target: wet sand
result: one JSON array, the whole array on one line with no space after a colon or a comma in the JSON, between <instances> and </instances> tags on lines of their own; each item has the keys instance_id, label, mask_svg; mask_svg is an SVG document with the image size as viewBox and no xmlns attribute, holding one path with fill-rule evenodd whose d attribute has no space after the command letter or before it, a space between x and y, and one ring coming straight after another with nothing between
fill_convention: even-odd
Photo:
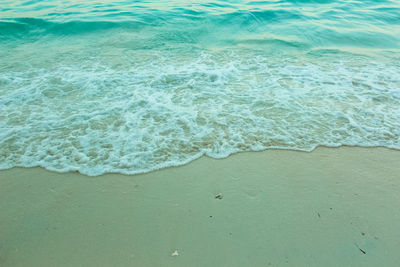
<instances>
[{"instance_id":1,"label":"wet sand","mask_svg":"<svg viewBox=\"0 0 400 267\"><path fill-rule=\"evenodd\" d=\"M226 159L218 160L204 157L185 166L165 169L142 175L127 176L116 174L90 177L74 173L59 174L39 168L16 168L0 172L0 266L229 266L399 266L400 259L400 151L381 148L319 148L310 153L278 150L236 154Z\"/></svg>"}]
</instances>

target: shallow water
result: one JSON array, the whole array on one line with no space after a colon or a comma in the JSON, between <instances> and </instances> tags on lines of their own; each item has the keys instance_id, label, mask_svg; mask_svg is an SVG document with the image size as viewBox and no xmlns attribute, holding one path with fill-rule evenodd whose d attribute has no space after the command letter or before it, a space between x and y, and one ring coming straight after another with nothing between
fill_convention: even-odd
<instances>
[{"instance_id":1,"label":"shallow water","mask_svg":"<svg viewBox=\"0 0 400 267\"><path fill-rule=\"evenodd\" d=\"M188 1L111 1L105 4L98 1L60 1L1 1L0 10L0 169L22 166L41 166L60 172L76 170L89 175L98 175L106 172L141 173L168 166L181 165L205 154L212 157L225 157L234 152L278 148L310 151L319 145L336 146L344 145L400 147L400 3L396 1Z\"/></svg>"}]
</instances>

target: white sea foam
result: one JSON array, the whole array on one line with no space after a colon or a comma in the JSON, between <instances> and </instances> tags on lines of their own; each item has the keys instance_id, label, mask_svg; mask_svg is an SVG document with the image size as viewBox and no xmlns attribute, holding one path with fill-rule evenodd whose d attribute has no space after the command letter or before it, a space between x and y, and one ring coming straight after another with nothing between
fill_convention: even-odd
<instances>
[{"instance_id":1,"label":"white sea foam","mask_svg":"<svg viewBox=\"0 0 400 267\"><path fill-rule=\"evenodd\" d=\"M309 55L269 57L265 55L245 52L205 50L193 55L186 55L143 53L140 57L125 64L118 62L113 65L91 60L86 64L61 64L57 66L28 68L22 71L0 71L1 112L0 117L0 168L5 169L17 166L42 166L48 169L63 172L75 170L88 175L99 175L109 171L130 174L145 172L164 167L184 164L203 155L220 158L239 151L251 151L276 148L310 151L319 145L336 146L344 145L400 147L400 66L394 62L353 57L330 57L325 59Z\"/></svg>"}]
</instances>

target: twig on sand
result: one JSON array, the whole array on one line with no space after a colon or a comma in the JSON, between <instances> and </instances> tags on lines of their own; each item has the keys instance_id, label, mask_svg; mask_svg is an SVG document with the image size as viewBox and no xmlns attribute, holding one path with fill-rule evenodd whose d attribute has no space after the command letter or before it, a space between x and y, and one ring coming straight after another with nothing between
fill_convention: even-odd
<instances>
[{"instance_id":1,"label":"twig on sand","mask_svg":"<svg viewBox=\"0 0 400 267\"><path fill-rule=\"evenodd\" d=\"M364 254L366 254L366 251L365 251L359 247L357 243L354 243L359 250Z\"/></svg>"}]
</instances>

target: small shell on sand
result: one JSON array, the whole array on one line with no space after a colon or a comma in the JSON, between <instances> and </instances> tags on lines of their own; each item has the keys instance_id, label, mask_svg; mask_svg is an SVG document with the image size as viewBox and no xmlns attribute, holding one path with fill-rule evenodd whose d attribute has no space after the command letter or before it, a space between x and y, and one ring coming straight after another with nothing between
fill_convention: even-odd
<instances>
[{"instance_id":1,"label":"small shell on sand","mask_svg":"<svg viewBox=\"0 0 400 267\"><path fill-rule=\"evenodd\" d=\"M177 250L176 250L170 255L173 256L179 256L179 254Z\"/></svg>"}]
</instances>

